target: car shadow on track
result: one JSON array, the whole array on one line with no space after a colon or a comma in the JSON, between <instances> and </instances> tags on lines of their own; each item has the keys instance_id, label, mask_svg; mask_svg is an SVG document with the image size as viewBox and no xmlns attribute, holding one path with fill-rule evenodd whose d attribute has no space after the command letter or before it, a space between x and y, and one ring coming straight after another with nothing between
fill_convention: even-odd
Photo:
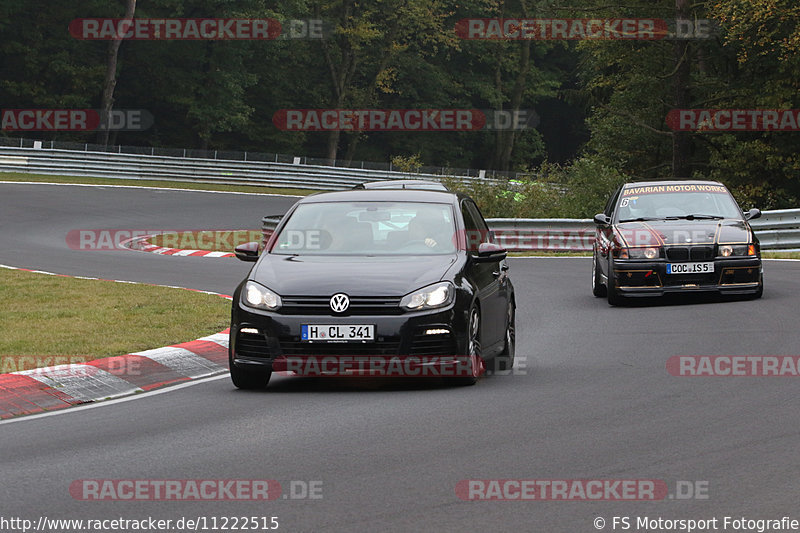
<instances>
[{"instance_id":1,"label":"car shadow on track","mask_svg":"<svg viewBox=\"0 0 800 533\"><path fill-rule=\"evenodd\" d=\"M391 392L454 389L465 388L460 386L450 384L440 378L386 378L364 377L282 377L278 378L273 377L266 389L240 392L273 393L340 392L351 392L355 391L370 392Z\"/></svg>"},{"instance_id":2,"label":"car shadow on track","mask_svg":"<svg viewBox=\"0 0 800 533\"><path fill-rule=\"evenodd\" d=\"M750 302L755 301L751 297L740 295L723 295L705 292L700 292L696 293L672 293L657 297L626 297L618 307L640 308L641 307L657 307L722 303L745 302Z\"/></svg>"}]
</instances>

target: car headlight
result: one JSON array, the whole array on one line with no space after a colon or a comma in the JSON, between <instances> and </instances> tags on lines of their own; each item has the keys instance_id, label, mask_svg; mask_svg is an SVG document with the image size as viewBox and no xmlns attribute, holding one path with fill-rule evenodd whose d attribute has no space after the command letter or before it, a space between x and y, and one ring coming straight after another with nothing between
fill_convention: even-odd
<instances>
[{"instance_id":1,"label":"car headlight","mask_svg":"<svg viewBox=\"0 0 800 533\"><path fill-rule=\"evenodd\" d=\"M755 245L751 244L749 245L720 245L718 255L722 257L743 256L756 256Z\"/></svg>"},{"instance_id":2,"label":"car headlight","mask_svg":"<svg viewBox=\"0 0 800 533\"><path fill-rule=\"evenodd\" d=\"M273 311L278 309L282 304L280 296L261 285L252 281L248 281L245 286L242 292L242 302L249 307Z\"/></svg>"},{"instance_id":3,"label":"car headlight","mask_svg":"<svg viewBox=\"0 0 800 533\"><path fill-rule=\"evenodd\" d=\"M660 247L642 247L640 248L633 248L621 249L616 257L623 259L655 259L661 257L661 251Z\"/></svg>"},{"instance_id":4,"label":"car headlight","mask_svg":"<svg viewBox=\"0 0 800 533\"><path fill-rule=\"evenodd\" d=\"M455 289L452 283L448 282L440 282L418 290L408 294L401 299L400 306L407 310L417 310L444 307L452 303L455 296Z\"/></svg>"}]
</instances>

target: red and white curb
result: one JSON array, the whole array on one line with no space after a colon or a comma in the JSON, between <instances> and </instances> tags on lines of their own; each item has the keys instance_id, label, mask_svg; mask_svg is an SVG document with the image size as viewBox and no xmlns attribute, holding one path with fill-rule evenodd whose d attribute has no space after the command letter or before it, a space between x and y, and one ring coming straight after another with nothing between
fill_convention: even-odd
<instances>
[{"instance_id":1,"label":"red and white curb","mask_svg":"<svg viewBox=\"0 0 800 533\"><path fill-rule=\"evenodd\" d=\"M129 250L153 253L161 255L178 256L205 257L217 258L230 257L235 257L234 253L228 252L171 248L154 245L147 241L157 235L147 235L126 240L121 242L119 245Z\"/></svg>"},{"instance_id":2,"label":"red and white curb","mask_svg":"<svg viewBox=\"0 0 800 533\"><path fill-rule=\"evenodd\" d=\"M65 408L75 405L101 401L153 390L165 386L222 374L228 371L228 329L219 333L181 344L113 357L102 358L84 363L54 366L21 371L0 375L0 419L4 419ZM102 279L67 275L1 265L0 268L82 279ZM172 286L163 286L219 296L228 299L232 297L213 292ZM147 285L151 284L118 280L104 280L109 281Z\"/></svg>"}]
</instances>

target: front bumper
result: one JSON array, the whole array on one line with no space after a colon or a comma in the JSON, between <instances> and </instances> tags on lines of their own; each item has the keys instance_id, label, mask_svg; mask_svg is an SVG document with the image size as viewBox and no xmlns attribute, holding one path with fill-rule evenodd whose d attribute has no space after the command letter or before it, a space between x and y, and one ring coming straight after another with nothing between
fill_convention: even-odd
<instances>
[{"instance_id":1,"label":"front bumper","mask_svg":"<svg viewBox=\"0 0 800 533\"><path fill-rule=\"evenodd\" d=\"M236 301L232 318L230 351L232 364L240 368L261 368L279 371L286 369L286 361L310 358L351 360L361 358L403 359L413 357L420 361L425 357L434 357L437 365L456 364L458 355L467 353L466 325L467 319L466 313L458 313L454 305L444 309L387 315L362 315L340 316L314 314L304 315L291 315L253 310ZM309 342L301 340L301 326L306 325L364 325L375 324L375 340L364 342ZM432 334L426 330L447 330Z\"/></svg>"},{"instance_id":2,"label":"front bumper","mask_svg":"<svg viewBox=\"0 0 800 533\"><path fill-rule=\"evenodd\" d=\"M757 257L740 257L736 258L713 259L714 272L697 274L667 274L667 260L663 259L655 261L629 260L614 259L612 273L615 287L623 296L657 296L669 293L702 292L715 292L721 294L755 294L761 289L763 269L761 259Z\"/></svg>"}]
</instances>

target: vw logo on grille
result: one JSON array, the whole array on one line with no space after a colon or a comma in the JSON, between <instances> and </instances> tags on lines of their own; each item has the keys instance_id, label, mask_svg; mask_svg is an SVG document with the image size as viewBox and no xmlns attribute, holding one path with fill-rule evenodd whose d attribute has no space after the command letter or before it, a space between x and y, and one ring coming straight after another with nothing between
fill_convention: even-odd
<instances>
[{"instance_id":1,"label":"vw logo on grille","mask_svg":"<svg viewBox=\"0 0 800 533\"><path fill-rule=\"evenodd\" d=\"M330 304L331 309L335 312L341 313L347 310L350 303L349 298L346 294L340 293L331 297Z\"/></svg>"}]
</instances>

